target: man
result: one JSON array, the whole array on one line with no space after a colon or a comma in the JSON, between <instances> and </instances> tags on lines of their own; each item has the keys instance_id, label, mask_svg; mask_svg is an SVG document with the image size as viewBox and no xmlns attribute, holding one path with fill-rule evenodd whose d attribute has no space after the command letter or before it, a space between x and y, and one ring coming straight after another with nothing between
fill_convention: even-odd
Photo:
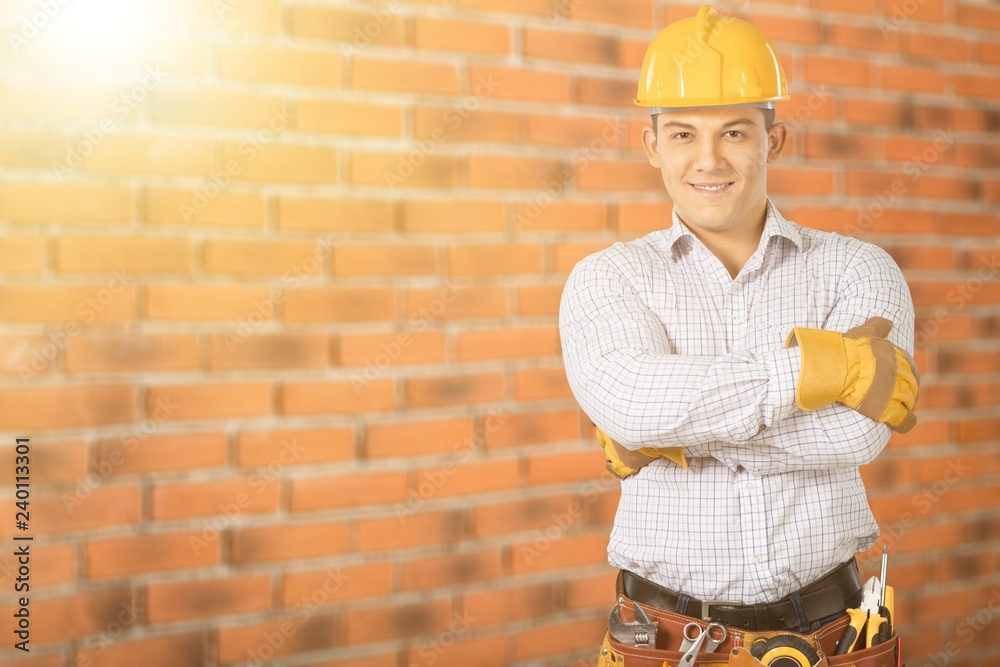
<instances>
[{"instance_id":1,"label":"man","mask_svg":"<svg viewBox=\"0 0 1000 667\"><path fill-rule=\"evenodd\" d=\"M560 309L560 329L567 375L576 399L597 427L611 469L622 478L622 494L608 549L610 563L622 570L617 591L624 598L683 615L712 619L753 632L783 630L807 635L834 620L846 625L845 609L858 601L860 587L853 555L872 546L879 534L857 469L881 453L893 429L911 428L918 380L912 360L913 310L908 288L897 266L882 249L853 239L800 227L784 219L767 197L766 167L781 156L788 130L774 119L773 102L788 98L784 75L770 41L751 24L702 8L696 17L667 26L649 45L635 103L650 109L653 124L642 131L649 164L659 169L674 206L671 226L629 243L618 243L579 262L567 281Z\"/></svg>"}]
</instances>

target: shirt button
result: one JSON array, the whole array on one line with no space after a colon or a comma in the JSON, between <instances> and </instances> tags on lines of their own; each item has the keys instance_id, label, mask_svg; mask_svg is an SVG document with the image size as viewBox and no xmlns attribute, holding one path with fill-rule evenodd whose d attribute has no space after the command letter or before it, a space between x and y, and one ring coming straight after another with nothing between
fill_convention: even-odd
<instances>
[{"instance_id":1,"label":"shirt button","mask_svg":"<svg viewBox=\"0 0 1000 667\"><path fill-rule=\"evenodd\" d=\"M752 482L748 482L745 486L746 490L751 491L753 490L753 484Z\"/></svg>"},{"instance_id":2,"label":"shirt button","mask_svg":"<svg viewBox=\"0 0 1000 667\"><path fill-rule=\"evenodd\" d=\"M759 564L760 562L760 557L756 555L754 556L753 556L752 560L754 564Z\"/></svg>"}]
</instances>

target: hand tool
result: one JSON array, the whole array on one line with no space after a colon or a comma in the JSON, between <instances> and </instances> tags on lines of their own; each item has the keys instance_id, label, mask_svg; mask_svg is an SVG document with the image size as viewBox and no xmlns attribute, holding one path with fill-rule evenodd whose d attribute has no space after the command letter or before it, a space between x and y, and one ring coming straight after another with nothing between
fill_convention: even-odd
<instances>
[{"instance_id":1,"label":"hand tool","mask_svg":"<svg viewBox=\"0 0 1000 667\"><path fill-rule=\"evenodd\" d=\"M821 658L818 652L811 647L808 642L801 638L793 635L777 635L764 640L754 642L750 649L751 654L761 663L768 667L812 667L820 662Z\"/></svg>"},{"instance_id":2,"label":"hand tool","mask_svg":"<svg viewBox=\"0 0 1000 667\"><path fill-rule=\"evenodd\" d=\"M686 652L678 663L678 667L688 667L694 664L697 657L703 646L707 646L707 652L714 652L727 637L726 627L718 623L709 623L707 627L703 629L698 623L693 622L686 625L683 632L683 639L680 650ZM697 633L692 636L691 631Z\"/></svg>"},{"instance_id":3,"label":"hand tool","mask_svg":"<svg viewBox=\"0 0 1000 667\"><path fill-rule=\"evenodd\" d=\"M650 620L639 604L634 604L634 622L626 622L621 619L620 610L623 599L619 598L610 615L608 626L610 635L619 642L631 646L647 648L656 647L656 639L657 623Z\"/></svg>"},{"instance_id":4,"label":"hand tool","mask_svg":"<svg viewBox=\"0 0 1000 667\"><path fill-rule=\"evenodd\" d=\"M840 655L848 653L854 650L858 639L862 634L865 624L869 622L870 616L878 613L879 603L878 597L881 585L877 577L870 577L862 588L862 601L859 608L849 608L847 612L851 620L842 639L836 648L835 655ZM861 648L866 645L863 641Z\"/></svg>"},{"instance_id":5,"label":"hand tool","mask_svg":"<svg viewBox=\"0 0 1000 667\"><path fill-rule=\"evenodd\" d=\"M892 589L886 586L887 554L887 546L884 544L883 551L881 569L881 594L879 602L878 617L884 619L884 622L877 624L874 629L874 636L870 627L869 632L869 640L868 645L871 646L888 641L892 637L891 618L891 612L887 599L887 595Z\"/></svg>"}]
</instances>

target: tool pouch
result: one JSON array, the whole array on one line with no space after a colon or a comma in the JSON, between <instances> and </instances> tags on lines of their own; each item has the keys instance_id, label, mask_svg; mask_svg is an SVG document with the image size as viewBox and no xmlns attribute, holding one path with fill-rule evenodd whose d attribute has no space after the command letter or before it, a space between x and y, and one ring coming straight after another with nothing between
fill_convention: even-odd
<instances>
[{"instance_id":1,"label":"tool pouch","mask_svg":"<svg viewBox=\"0 0 1000 667\"><path fill-rule=\"evenodd\" d=\"M727 627L727 637L714 652L701 652L693 662L700 667L722 667L746 665L750 667L760 667L761 663L748 653L744 656L734 654L734 649L741 648L749 649L756 641L768 639L777 635L794 635L800 637L821 654L820 667L900 667L900 640L898 636L880 645L839 656L833 655L840 640L846 630L849 620L846 614L808 635L787 632L753 632ZM606 635L599 652L597 667L676 667L685 653L677 649L682 639L683 626L695 619L664 610L643 606L648 617L657 622L656 646L647 648L628 645L617 641L610 634ZM633 602L623 597L622 604L627 619L634 617Z\"/></svg>"}]
</instances>

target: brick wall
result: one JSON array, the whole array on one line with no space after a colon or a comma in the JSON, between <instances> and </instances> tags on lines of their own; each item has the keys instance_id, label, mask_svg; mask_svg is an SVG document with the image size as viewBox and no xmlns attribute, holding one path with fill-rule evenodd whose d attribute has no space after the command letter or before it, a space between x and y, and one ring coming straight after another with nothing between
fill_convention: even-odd
<instances>
[{"instance_id":1,"label":"brick wall","mask_svg":"<svg viewBox=\"0 0 1000 667\"><path fill-rule=\"evenodd\" d=\"M0 15L0 420L2 469L13 470L16 435L31 437L31 653L13 651L14 494L10 472L3 481L0 661L35 666L268 664L377 667L588 664L603 630L614 589L604 550L618 495L564 380L555 318L562 284L576 261L597 249L665 226L671 208L637 141L644 117L629 105L646 43L665 22L695 14L697 4L638 0L395 0L389 2L234 0L4 0ZM1000 5L977 0L778 0L718 3L720 10L751 18L775 39L795 96L779 110L792 127L790 151L771 171L770 191L785 215L807 226L862 236L888 248L909 278L918 315L917 358L924 376L919 425L864 471L873 508L890 547L899 621L910 665L980 666L1000 659L1000 253ZM878 547L861 559L868 576Z\"/></svg>"}]
</instances>

